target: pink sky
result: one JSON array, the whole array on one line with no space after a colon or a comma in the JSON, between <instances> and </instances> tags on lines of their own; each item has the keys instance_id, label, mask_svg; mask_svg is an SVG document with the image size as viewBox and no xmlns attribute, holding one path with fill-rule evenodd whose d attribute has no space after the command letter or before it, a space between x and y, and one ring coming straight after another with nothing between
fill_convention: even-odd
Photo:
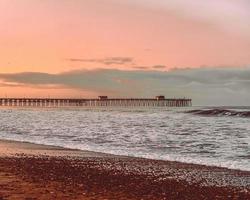
<instances>
[{"instance_id":1,"label":"pink sky","mask_svg":"<svg viewBox=\"0 0 250 200\"><path fill-rule=\"evenodd\" d=\"M212 67L221 66L230 66L241 67L250 65L250 34L249 15L250 3L246 0L223 0L219 1L213 0L196 1L192 0L84 0L77 0L71 1L63 0L0 0L0 73L39 72L51 73L55 74L75 70L103 68L127 70L133 70L141 67L148 68L157 65L167 66L158 70L167 70L173 68L198 68L204 66ZM106 64L100 61L113 57L118 58L132 58L131 62L119 64ZM11 94L17 94L15 89L1 86ZM65 94L71 93L65 90ZM37 88L32 90L41 91ZM25 86L21 87L25 90Z\"/></svg>"}]
</instances>

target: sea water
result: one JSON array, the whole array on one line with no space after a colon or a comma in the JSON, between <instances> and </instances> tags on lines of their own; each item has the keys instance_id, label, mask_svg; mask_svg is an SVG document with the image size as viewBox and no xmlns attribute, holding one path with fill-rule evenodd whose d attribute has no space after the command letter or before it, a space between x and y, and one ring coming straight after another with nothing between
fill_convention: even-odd
<instances>
[{"instance_id":1,"label":"sea water","mask_svg":"<svg viewBox=\"0 0 250 200\"><path fill-rule=\"evenodd\" d=\"M156 159L176 161L225 167L233 169L238 169L250 171L250 118L236 115L231 116L229 111L220 113L216 112L206 116L193 113L187 113L185 108L95 108L91 109L77 108L35 109L31 108L24 109L18 108L2 108L0 111L0 139L4 139L30 142L39 144L52 145L76 149L86 150L123 155ZM240 113L250 111L250 108L235 108L229 108Z\"/></svg>"}]
</instances>

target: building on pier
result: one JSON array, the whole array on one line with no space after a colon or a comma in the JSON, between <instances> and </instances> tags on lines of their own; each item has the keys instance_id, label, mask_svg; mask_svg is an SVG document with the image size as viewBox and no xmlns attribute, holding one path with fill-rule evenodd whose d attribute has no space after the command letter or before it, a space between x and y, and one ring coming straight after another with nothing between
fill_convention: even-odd
<instances>
[{"instance_id":1,"label":"building on pier","mask_svg":"<svg viewBox=\"0 0 250 200\"><path fill-rule=\"evenodd\" d=\"M108 96L99 96L99 98L98 96L99 100L107 100L108 98Z\"/></svg>"},{"instance_id":2,"label":"building on pier","mask_svg":"<svg viewBox=\"0 0 250 200\"><path fill-rule=\"evenodd\" d=\"M165 96L161 95L159 96L154 97L158 100L165 100Z\"/></svg>"}]
</instances>

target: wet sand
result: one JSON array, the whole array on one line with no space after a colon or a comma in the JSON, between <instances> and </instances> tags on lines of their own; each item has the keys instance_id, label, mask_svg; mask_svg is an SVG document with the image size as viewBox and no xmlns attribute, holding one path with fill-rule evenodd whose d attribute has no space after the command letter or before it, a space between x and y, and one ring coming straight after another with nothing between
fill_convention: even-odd
<instances>
[{"instance_id":1,"label":"wet sand","mask_svg":"<svg viewBox=\"0 0 250 200\"><path fill-rule=\"evenodd\" d=\"M200 200L227 199L250 199L250 172L198 165L177 162L161 161L120 156L84 151L74 150L57 147L7 141L0 141L0 199L24 199L28 200L37 199L81 199L86 200L93 199L110 199L114 200L125 199L137 200L146 199L150 200L159 199L195 199Z\"/></svg>"}]
</instances>

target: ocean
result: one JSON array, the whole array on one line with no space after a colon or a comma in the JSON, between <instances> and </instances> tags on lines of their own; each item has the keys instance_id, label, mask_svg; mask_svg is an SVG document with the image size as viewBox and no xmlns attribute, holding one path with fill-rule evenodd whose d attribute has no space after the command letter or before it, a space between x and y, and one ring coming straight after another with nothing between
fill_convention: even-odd
<instances>
[{"instance_id":1,"label":"ocean","mask_svg":"<svg viewBox=\"0 0 250 200\"><path fill-rule=\"evenodd\" d=\"M41 109L33 108L0 108L0 139L30 142L38 144L53 145L62 147L100 152L137 157L150 158L154 159L176 161L237 169L250 171L250 119L248 114L250 111L250 107L212 108L141 108L87 108L45 108ZM190 112L193 109L197 110Z\"/></svg>"}]
</instances>

